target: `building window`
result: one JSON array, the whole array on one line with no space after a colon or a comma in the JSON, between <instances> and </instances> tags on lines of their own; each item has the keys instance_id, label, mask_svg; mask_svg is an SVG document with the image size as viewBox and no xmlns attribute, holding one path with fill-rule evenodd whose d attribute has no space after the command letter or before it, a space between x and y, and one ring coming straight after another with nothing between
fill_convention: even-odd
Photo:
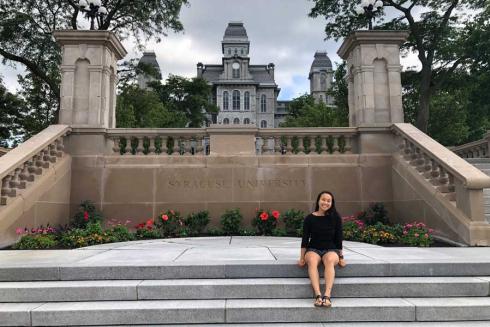
<instances>
[{"instance_id":1,"label":"building window","mask_svg":"<svg viewBox=\"0 0 490 327\"><path fill-rule=\"evenodd\" d=\"M244 94L244 110L250 110L250 92L248 91L247 90Z\"/></svg>"},{"instance_id":2,"label":"building window","mask_svg":"<svg viewBox=\"0 0 490 327\"><path fill-rule=\"evenodd\" d=\"M223 120L223 124L226 125L230 124L229 123L229 119L228 118L224 118Z\"/></svg>"},{"instance_id":3,"label":"building window","mask_svg":"<svg viewBox=\"0 0 490 327\"><path fill-rule=\"evenodd\" d=\"M231 55L231 48L228 48L228 55Z\"/></svg>"},{"instance_id":4,"label":"building window","mask_svg":"<svg viewBox=\"0 0 490 327\"><path fill-rule=\"evenodd\" d=\"M234 117L233 124L239 124L240 123L239 118L235 118Z\"/></svg>"},{"instance_id":5,"label":"building window","mask_svg":"<svg viewBox=\"0 0 490 327\"><path fill-rule=\"evenodd\" d=\"M267 122L264 120L262 120L260 126L261 124L261 128L266 128L267 126Z\"/></svg>"},{"instance_id":6,"label":"building window","mask_svg":"<svg viewBox=\"0 0 490 327\"><path fill-rule=\"evenodd\" d=\"M234 90L233 93L233 100L232 98L233 104L233 110L240 110L240 92L238 90Z\"/></svg>"},{"instance_id":7,"label":"building window","mask_svg":"<svg viewBox=\"0 0 490 327\"><path fill-rule=\"evenodd\" d=\"M245 54L244 53L243 47L241 50L241 55Z\"/></svg>"},{"instance_id":8,"label":"building window","mask_svg":"<svg viewBox=\"0 0 490 327\"><path fill-rule=\"evenodd\" d=\"M266 95L261 95L261 112L266 112Z\"/></svg>"},{"instance_id":9,"label":"building window","mask_svg":"<svg viewBox=\"0 0 490 327\"><path fill-rule=\"evenodd\" d=\"M240 64L238 62L234 62L232 65L232 77L235 78L240 78Z\"/></svg>"},{"instance_id":10,"label":"building window","mask_svg":"<svg viewBox=\"0 0 490 327\"><path fill-rule=\"evenodd\" d=\"M246 124L246 125L250 124L250 119L249 118L245 118L244 120L244 124Z\"/></svg>"},{"instance_id":11,"label":"building window","mask_svg":"<svg viewBox=\"0 0 490 327\"><path fill-rule=\"evenodd\" d=\"M229 98L228 93L229 92L225 91L223 93L223 110L229 110Z\"/></svg>"}]
</instances>

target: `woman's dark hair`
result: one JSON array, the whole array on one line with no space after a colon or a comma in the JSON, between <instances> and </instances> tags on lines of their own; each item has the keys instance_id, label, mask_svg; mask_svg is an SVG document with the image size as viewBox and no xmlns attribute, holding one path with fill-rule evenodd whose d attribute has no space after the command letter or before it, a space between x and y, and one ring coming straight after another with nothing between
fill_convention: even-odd
<instances>
[{"instance_id":1,"label":"woman's dark hair","mask_svg":"<svg viewBox=\"0 0 490 327\"><path fill-rule=\"evenodd\" d=\"M332 200L332 204L330 208L327 210L326 214L333 213L337 215L338 215L338 213L335 206L335 199L333 194L329 191L321 191L318 195L315 204L315 211L318 211L319 209L319 205L318 203L320 199L323 194L327 194L331 196Z\"/></svg>"}]
</instances>

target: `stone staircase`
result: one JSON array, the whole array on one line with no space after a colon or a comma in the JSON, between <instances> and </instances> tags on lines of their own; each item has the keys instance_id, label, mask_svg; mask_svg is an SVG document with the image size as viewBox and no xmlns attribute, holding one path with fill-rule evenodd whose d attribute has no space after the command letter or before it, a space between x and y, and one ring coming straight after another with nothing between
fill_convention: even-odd
<instances>
[{"instance_id":1,"label":"stone staircase","mask_svg":"<svg viewBox=\"0 0 490 327\"><path fill-rule=\"evenodd\" d=\"M465 160L472 164L474 166L479 169L486 174L490 176L490 158L465 158ZM485 210L485 216L488 222L490 223L490 189L484 189L483 192L484 192Z\"/></svg>"},{"instance_id":2,"label":"stone staircase","mask_svg":"<svg viewBox=\"0 0 490 327\"><path fill-rule=\"evenodd\" d=\"M315 308L305 270L295 266L293 262L222 262L196 264L176 263L163 266L133 265L98 265L89 266L77 264L33 266L0 266L0 326L69 326L166 325L179 324L196 326L214 324L225 326L327 326L342 322L342 326L372 326L368 322L376 322L375 326L405 326L400 322L406 322L408 326L488 326L490 322L490 262L418 262L402 259L397 262L365 262L353 260L345 269L339 271L334 287L332 308Z\"/></svg>"}]
</instances>

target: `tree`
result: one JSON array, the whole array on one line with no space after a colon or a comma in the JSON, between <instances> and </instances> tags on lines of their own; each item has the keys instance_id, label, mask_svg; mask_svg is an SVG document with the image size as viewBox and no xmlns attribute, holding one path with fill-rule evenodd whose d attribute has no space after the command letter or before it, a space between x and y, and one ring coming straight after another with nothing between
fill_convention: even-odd
<instances>
[{"instance_id":1,"label":"tree","mask_svg":"<svg viewBox=\"0 0 490 327\"><path fill-rule=\"evenodd\" d=\"M150 86L155 89L164 105L171 111L185 114L187 121L187 127L202 127L204 123L209 122L208 114L218 113L218 107L210 102L211 92L211 87L203 78L196 78L188 79L180 76L172 75L167 78L165 85L157 82L150 83Z\"/></svg>"},{"instance_id":2,"label":"tree","mask_svg":"<svg viewBox=\"0 0 490 327\"><path fill-rule=\"evenodd\" d=\"M48 1L30 0L3 0L0 9L0 54L3 64L20 64L26 68L29 76L24 79L25 85L29 85L30 92L44 90L36 95L31 94L30 97L40 100L46 95L50 96L40 110L45 110L54 100L57 105L49 110L55 111L51 114L57 122L58 114L60 93L59 84L60 78L59 67L61 56L60 48L51 34L55 30L80 28L79 19L80 12L76 0L52 0ZM155 38L158 42L161 37L166 35L166 30L180 31L184 28L179 20L179 16L182 5L188 4L188 0L161 0L145 1L123 0L102 0L102 4L107 8L108 12L103 22L96 27L100 30L110 30L123 39L131 35L139 42L145 39ZM38 110L33 106L40 103L36 101L32 104L33 110Z\"/></svg>"},{"instance_id":3,"label":"tree","mask_svg":"<svg viewBox=\"0 0 490 327\"><path fill-rule=\"evenodd\" d=\"M337 126L336 115L333 108L328 106L322 101L316 103L312 95L305 94L292 100L290 104L292 110L284 122L279 125L282 127L326 127Z\"/></svg>"},{"instance_id":4,"label":"tree","mask_svg":"<svg viewBox=\"0 0 490 327\"><path fill-rule=\"evenodd\" d=\"M18 96L7 91L0 75L0 147L9 147L8 140L16 142L15 136L23 134L23 130L21 122L22 118L26 113L24 101L18 97Z\"/></svg>"},{"instance_id":5,"label":"tree","mask_svg":"<svg viewBox=\"0 0 490 327\"><path fill-rule=\"evenodd\" d=\"M349 126L349 119L348 96L348 86L347 82L344 77L346 76L346 63L345 61L338 65L334 72L334 80L331 88L327 92L328 95L333 97L335 106L334 110L336 117L336 126L339 127L345 126Z\"/></svg>"},{"instance_id":6,"label":"tree","mask_svg":"<svg viewBox=\"0 0 490 327\"><path fill-rule=\"evenodd\" d=\"M161 101L158 94L154 91L141 89L135 85L129 85L120 93L117 99L116 110L116 119L117 127L132 128L180 128L185 127L187 120L183 113L169 110Z\"/></svg>"},{"instance_id":7,"label":"tree","mask_svg":"<svg viewBox=\"0 0 490 327\"><path fill-rule=\"evenodd\" d=\"M428 131L430 98L444 85L450 75L458 69L467 68L470 64L482 59L483 55L475 51L483 43L488 42L489 30L488 21L488 10L484 1L476 0L426 0L422 1L392 0L383 0L384 6L393 8L394 17L377 27L381 29L409 30L410 34L408 41L403 45L402 50L416 52L423 68L419 73L418 102L416 118L416 126L424 132ZM355 30L366 26L367 18L363 15L357 15L354 10L358 1L318 0L313 0L315 4L310 13L312 17L323 16L328 20L325 28L326 36L337 39L345 37Z\"/></svg>"}]
</instances>

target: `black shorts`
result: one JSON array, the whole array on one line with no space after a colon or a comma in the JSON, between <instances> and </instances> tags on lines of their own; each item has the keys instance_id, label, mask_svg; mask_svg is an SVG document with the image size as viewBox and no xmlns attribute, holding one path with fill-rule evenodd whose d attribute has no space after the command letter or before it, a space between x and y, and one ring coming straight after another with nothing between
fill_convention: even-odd
<instances>
[{"instance_id":1,"label":"black shorts","mask_svg":"<svg viewBox=\"0 0 490 327\"><path fill-rule=\"evenodd\" d=\"M309 252L309 251L313 252L317 254L322 258L323 258L323 256L329 252L335 252L339 257L340 259L340 250L336 249L329 249L321 250L313 248L307 248L305 253Z\"/></svg>"}]
</instances>

